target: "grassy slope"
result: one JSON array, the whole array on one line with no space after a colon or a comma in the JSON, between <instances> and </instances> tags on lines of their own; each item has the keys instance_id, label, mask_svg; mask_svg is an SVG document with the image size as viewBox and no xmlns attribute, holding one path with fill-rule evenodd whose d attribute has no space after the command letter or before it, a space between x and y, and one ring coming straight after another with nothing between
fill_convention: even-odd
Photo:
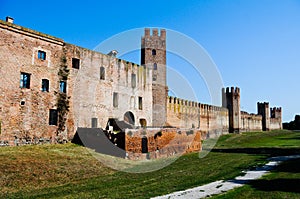
<instances>
[{"instance_id":1,"label":"grassy slope","mask_svg":"<svg viewBox=\"0 0 300 199\"><path fill-rule=\"evenodd\" d=\"M1 178L0 183L0 198L27 198L100 198L148 198L152 196L160 195L196 186L220 179L229 179L238 175L240 171L264 162L266 157L281 154L300 153L300 142L299 133L294 133L287 131L276 131L265 133L250 133L238 135L226 135L221 137L214 150L205 157L200 159L197 153L189 154L181 157L174 163L167 167L153 172L140 174L133 174L117 171L107 168L97 161L86 149L72 144L62 145L29 146L10 148L1 148L0 153L0 174ZM144 163L143 166L151 166L151 161L148 165Z\"/></svg>"}]
</instances>

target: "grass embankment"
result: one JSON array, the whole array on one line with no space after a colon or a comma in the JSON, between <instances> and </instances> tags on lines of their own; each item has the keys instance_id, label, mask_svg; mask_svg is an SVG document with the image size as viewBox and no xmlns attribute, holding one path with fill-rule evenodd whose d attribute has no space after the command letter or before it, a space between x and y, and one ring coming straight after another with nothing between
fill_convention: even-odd
<instances>
[{"instance_id":1,"label":"grass embankment","mask_svg":"<svg viewBox=\"0 0 300 199\"><path fill-rule=\"evenodd\" d=\"M73 144L61 145L28 146L18 147L11 147L1 148L0 153L0 198L147 198L193 187L217 180L224 179L230 179L240 174L241 171L255 166L265 162L266 157L277 155L284 155L300 153L300 134L288 131L273 131L269 132L250 133L234 135L225 135L220 138L215 148L206 156L200 159L198 153L188 154L181 157L175 162L167 167L159 170L147 173L136 174L120 172L106 167L95 159L85 148ZM150 166L154 163L150 161L147 163L143 162L143 166Z\"/></svg>"}]
</instances>

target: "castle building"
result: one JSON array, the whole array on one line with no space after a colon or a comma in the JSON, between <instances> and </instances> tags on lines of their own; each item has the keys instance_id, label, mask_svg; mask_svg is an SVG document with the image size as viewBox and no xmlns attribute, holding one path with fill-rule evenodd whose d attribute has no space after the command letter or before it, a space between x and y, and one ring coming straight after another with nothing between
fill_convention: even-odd
<instances>
[{"instance_id":1,"label":"castle building","mask_svg":"<svg viewBox=\"0 0 300 199\"><path fill-rule=\"evenodd\" d=\"M110 119L123 121L136 127L155 127L169 126L186 129L191 128L206 132L238 132L256 130L282 129L281 108L269 108L269 103L258 103L258 114L250 114L240 110L240 88L222 89L222 107L209 105L168 96L168 89L166 81L166 30L151 29L146 28L144 35L141 39L141 65L116 58L115 51L104 54L74 45L65 42L61 39L14 24L13 19L8 17L6 21L0 20L0 75L1 79L0 90L0 142L14 145L20 140L28 140L45 139L53 142L59 136L65 139L72 139L78 127L95 128L106 128ZM61 122L63 127L59 130Z\"/></svg>"}]
</instances>

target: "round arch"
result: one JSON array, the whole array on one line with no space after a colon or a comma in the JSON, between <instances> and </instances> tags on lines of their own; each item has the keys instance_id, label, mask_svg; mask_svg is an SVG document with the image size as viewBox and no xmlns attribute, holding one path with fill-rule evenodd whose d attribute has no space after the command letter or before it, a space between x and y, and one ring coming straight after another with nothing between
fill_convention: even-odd
<instances>
[{"instance_id":1,"label":"round arch","mask_svg":"<svg viewBox=\"0 0 300 199\"><path fill-rule=\"evenodd\" d=\"M135 119L134 115L131 111L127 111L124 115L124 121L125 121L130 124L133 125L135 125Z\"/></svg>"}]
</instances>

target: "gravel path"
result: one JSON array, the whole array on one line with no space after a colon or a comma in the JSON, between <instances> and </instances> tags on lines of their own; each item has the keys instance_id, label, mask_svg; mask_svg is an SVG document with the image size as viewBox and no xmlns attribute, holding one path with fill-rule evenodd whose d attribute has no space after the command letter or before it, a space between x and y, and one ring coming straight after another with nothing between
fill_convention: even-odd
<instances>
[{"instance_id":1,"label":"gravel path","mask_svg":"<svg viewBox=\"0 0 300 199\"><path fill-rule=\"evenodd\" d=\"M152 198L155 199L196 199L208 197L214 195L220 194L232 189L243 186L243 185L248 183L250 180L254 180L260 178L274 168L283 161L289 160L292 159L300 158L300 155L294 155L290 156L283 156L273 157L268 159L270 162L263 166L251 171L244 171L245 175L236 177L236 178L232 180L222 181L224 180L217 181L204 185L189 189L182 191L175 192L170 194L156 197Z\"/></svg>"}]
</instances>

